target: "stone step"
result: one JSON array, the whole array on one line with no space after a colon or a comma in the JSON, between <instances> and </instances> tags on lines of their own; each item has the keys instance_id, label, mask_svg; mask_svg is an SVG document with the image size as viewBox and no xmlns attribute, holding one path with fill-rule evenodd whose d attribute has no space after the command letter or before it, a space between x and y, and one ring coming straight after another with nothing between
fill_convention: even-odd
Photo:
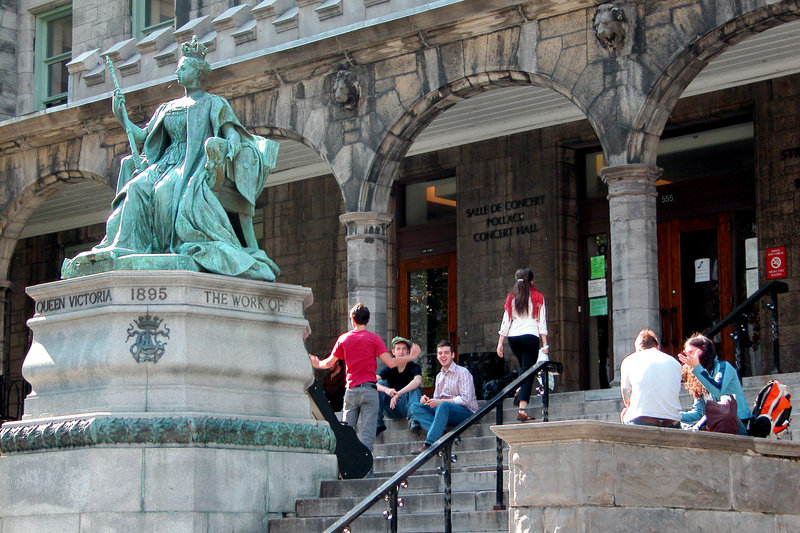
<instances>
[{"instance_id":1,"label":"stone step","mask_svg":"<svg viewBox=\"0 0 800 533\"><path fill-rule=\"evenodd\" d=\"M417 444L412 449L417 448L424 440L427 433L423 430L408 430L406 421L393 420L391 424L387 422L387 430L377 435L375 442L376 447L382 444L411 443ZM481 437L495 437L489 428L495 424L496 417L492 414L486 416L480 421L468 429L462 434L462 438ZM504 421L516 420L505 416ZM454 427L448 427L447 432L451 431ZM514 418L516 415L516 411L514 411Z\"/></svg>"},{"instance_id":2,"label":"stone step","mask_svg":"<svg viewBox=\"0 0 800 533\"><path fill-rule=\"evenodd\" d=\"M452 532L508 532L508 511L504 510L496 511L456 512L452 513ZM398 531L405 533L439 533L444 530L443 512L421 513L408 514L401 508L398 519ZM338 518L315 518L286 518L269 520L268 529L270 533L321 533ZM388 527L387 520L381 515L362 515L351 526L351 531L372 532L386 531Z\"/></svg>"},{"instance_id":3,"label":"stone step","mask_svg":"<svg viewBox=\"0 0 800 533\"><path fill-rule=\"evenodd\" d=\"M459 450L454 447L451 454L456 456L456 462L452 466L461 469L473 466L491 468L496 464L496 450L492 448L476 450ZM385 473L392 475L407 465L416 455L396 455L398 456L377 457L374 461L374 470L376 473ZM439 456L428 461L423 467L422 473L427 470L436 471L436 468L441 465L442 460Z\"/></svg>"},{"instance_id":4,"label":"stone step","mask_svg":"<svg viewBox=\"0 0 800 533\"><path fill-rule=\"evenodd\" d=\"M408 456L409 460L413 458L411 452L419 447L422 443L424 439L424 433L418 439L410 440L402 440L403 436L397 436L393 442L375 444L373 454L376 459L380 457L388 457L401 455ZM452 449L457 453L461 451L490 450L494 450L496 443L496 437L493 435L476 437L462 436L460 442L454 445Z\"/></svg>"},{"instance_id":5,"label":"stone step","mask_svg":"<svg viewBox=\"0 0 800 533\"><path fill-rule=\"evenodd\" d=\"M308 498L298 499L296 503L296 514L298 518L321 517L341 517L361 501L362 497L321 498ZM461 512L491 510L496 502L496 491L485 490L474 492L452 492L451 506L454 512ZM409 493L410 489L402 489L400 495L403 499L403 506L406 513L433 513L440 512L444 505L444 494L440 492L420 494ZM388 504L382 500L372 506L365 514L381 515L384 510L388 508ZM508 492L504 491L504 504L508 503Z\"/></svg>"},{"instance_id":6,"label":"stone step","mask_svg":"<svg viewBox=\"0 0 800 533\"><path fill-rule=\"evenodd\" d=\"M365 497L380 486L388 479L389 475L376 475L375 479L371 478L352 480L322 480L320 488L320 498L337 497ZM496 486L496 474L494 468L478 467L464 468L456 467L452 474L452 486L461 491L470 491L493 490ZM408 479L408 492L416 494L436 492L443 490L444 481L441 475L433 473L424 473L426 474L413 475ZM504 484L508 486L508 471L507 468L504 472Z\"/></svg>"}]
</instances>

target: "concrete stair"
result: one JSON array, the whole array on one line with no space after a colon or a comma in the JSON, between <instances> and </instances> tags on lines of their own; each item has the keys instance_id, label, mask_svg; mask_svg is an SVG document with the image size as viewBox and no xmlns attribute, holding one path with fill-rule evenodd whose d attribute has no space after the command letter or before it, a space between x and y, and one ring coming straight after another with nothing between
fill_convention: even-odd
<instances>
[{"instance_id":1,"label":"concrete stair","mask_svg":"<svg viewBox=\"0 0 800 533\"><path fill-rule=\"evenodd\" d=\"M408 431L406 420L386 420L387 430L377 437L374 452L375 478L355 480L328 480L321 483L319 497L297 499L293 515L269 520L269 533L321 532L416 457L412 453L424 440L424 431ZM493 412L463 434L459 442L452 447L458 461L452 464L452 502L453 532L508 532L508 510L494 510L496 479L496 440L489 427L495 423L496 418ZM440 457L431 460L408 479L408 488L399 490L404 504L399 510L398 530L404 532L443 532L444 478L436 472L442 461ZM622 404L618 388L601 390L581 391L551 394L549 420L587 419L618 422ZM388 523L382 512L389 510L389 504L381 500L353 523L351 529L355 532L387 532ZM758 392L773 376L759 376L744 379L745 391L751 403ZM800 391L800 373L778 375L777 379L787 384L791 390ZM516 409L509 398L504 404L504 423L516 423ZM528 412L541 421L541 398L533 397ZM787 432L779 438L800 441L800 427ZM504 504L508 503L508 466L504 463ZM682 405L687 408L693 403L685 392L681 397ZM503 462L508 461L504 452Z\"/></svg>"}]
</instances>

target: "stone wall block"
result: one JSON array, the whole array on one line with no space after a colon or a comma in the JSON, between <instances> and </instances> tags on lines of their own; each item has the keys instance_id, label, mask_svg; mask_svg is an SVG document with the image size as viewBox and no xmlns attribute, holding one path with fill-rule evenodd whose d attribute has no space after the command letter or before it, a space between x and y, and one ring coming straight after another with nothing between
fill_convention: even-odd
<instances>
[{"instance_id":1,"label":"stone wall block","mask_svg":"<svg viewBox=\"0 0 800 533\"><path fill-rule=\"evenodd\" d=\"M266 453L259 450L248 451L207 448L165 448L144 449L144 485L143 510L148 512L157 511L192 511L263 512L267 495L263 490L253 491L253 487L266 488L269 473ZM240 483L241 478L252 479L255 475L263 479L259 482Z\"/></svg>"},{"instance_id":2,"label":"stone wall block","mask_svg":"<svg viewBox=\"0 0 800 533\"><path fill-rule=\"evenodd\" d=\"M528 529L527 531L565 531L580 532L584 522L583 517L584 513L582 508L576 507L548 507L543 509L542 518L542 527L535 529ZM526 515L535 509L530 509L525 513L520 513L517 509L513 509L511 513L520 518L514 523L522 523ZM531 515L534 522L536 515Z\"/></svg>"},{"instance_id":3,"label":"stone wall block","mask_svg":"<svg viewBox=\"0 0 800 533\"><path fill-rule=\"evenodd\" d=\"M412 73L416 72L417 68L416 54L404 54L399 56L375 63L373 70L374 79L378 80L393 77L401 74Z\"/></svg>"},{"instance_id":4,"label":"stone wall block","mask_svg":"<svg viewBox=\"0 0 800 533\"><path fill-rule=\"evenodd\" d=\"M754 456L736 456L731 459L731 476L733 480L732 493L732 506L734 510L772 513L781 514L796 514L800 508L800 478L784 474L793 470L796 460L769 458ZM780 490L777 489L777 483L780 483Z\"/></svg>"},{"instance_id":5,"label":"stone wall block","mask_svg":"<svg viewBox=\"0 0 800 533\"><path fill-rule=\"evenodd\" d=\"M539 41L539 26L532 22L523 24L519 30L518 43L516 49L516 63L520 69L529 72L535 72L539 69L537 65L539 60L538 55L531 52L537 49L537 44Z\"/></svg>"},{"instance_id":6,"label":"stone wall block","mask_svg":"<svg viewBox=\"0 0 800 533\"><path fill-rule=\"evenodd\" d=\"M625 482L616 484L615 504L627 507L684 507L691 501L691 507L706 509L728 509L730 505L730 484L731 476L728 465L728 457L722 454L681 448L659 448L624 445L615 445L614 452L618 468L624 468L627 472Z\"/></svg>"},{"instance_id":7,"label":"stone wall block","mask_svg":"<svg viewBox=\"0 0 800 533\"><path fill-rule=\"evenodd\" d=\"M572 33L566 34L562 36L562 43L565 48L569 48L577 46L583 46L587 45L587 36L590 33L586 31L579 31Z\"/></svg>"},{"instance_id":8,"label":"stone wall block","mask_svg":"<svg viewBox=\"0 0 800 533\"><path fill-rule=\"evenodd\" d=\"M692 2L683 6L679 6L671 10L672 14L672 19L671 24L676 32L683 36L690 36L703 35L711 28L715 26L714 14L707 9L704 9L701 3L696 2Z\"/></svg>"},{"instance_id":9,"label":"stone wall block","mask_svg":"<svg viewBox=\"0 0 800 533\"><path fill-rule=\"evenodd\" d=\"M681 509L665 509L602 507L586 507L582 509L582 520L578 532L587 533L599 531L611 531L623 533L653 532L666 533L684 533L692 530L686 527L685 512Z\"/></svg>"},{"instance_id":10,"label":"stone wall block","mask_svg":"<svg viewBox=\"0 0 800 533\"><path fill-rule=\"evenodd\" d=\"M445 80L449 83L462 78L466 75L466 70L464 62L463 42L458 42L441 46L441 65Z\"/></svg>"},{"instance_id":11,"label":"stone wall block","mask_svg":"<svg viewBox=\"0 0 800 533\"><path fill-rule=\"evenodd\" d=\"M141 468L142 455L140 450L130 449L106 449L84 448L55 453L14 455L14 471L7 471L13 461L0 459L0 508L5 516L52 515L64 512L103 512L111 509L126 512L139 511L142 486L139 478L131 478L126 473ZM48 461L42 461L42 456L48 456ZM88 492L85 487L93 487ZM23 493L26 498L18 498Z\"/></svg>"},{"instance_id":12,"label":"stone wall block","mask_svg":"<svg viewBox=\"0 0 800 533\"><path fill-rule=\"evenodd\" d=\"M586 65L587 53L586 47L581 46L570 48L562 48L558 62L553 73L553 78L558 81L561 85L571 90L577 82L584 69L584 65Z\"/></svg>"},{"instance_id":13,"label":"stone wall block","mask_svg":"<svg viewBox=\"0 0 800 533\"><path fill-rule=\"evenodd\" d=\"M490 45L490 36L482 36L464 41L463 52L463 59L466 72L478 72L492 69L488 65L496 62L495 52L489 49Z\"/></svg>"},{"instance_id":14,"label":"stone wall block","mask_svg":"<svg viewBox=\"0 0 800 533\"><path fill-rule=\"evenodd\" d=\"M652 61L659 69L663 69L667 67L675 56L676 51L684 47L685 43L681 40L681 36L677 34L673 26L670 25L649 29L646 35L646 39L645 48Z\"/></svg>"},{"instance_id":15,"label":"stone wall block","mask_svg":"<svg viewBox=\"0 0 800 533\"><path fill-rule=\"evenodd\" d=\"M800 531L800 517L789 515L779 515L775 517L775 533L792 533ZM760 531L767 531L765 528Z\"/></svg>"},{"instance_id":16,"label":"stone wall block","mask_svg":"<svg viewBox=\"0 0 800 533\"><path fill-rule=\"evenodd\" d=\"M156 531L174 533L209 533L214 530L207 527L211 521L209 514L203 513L179 512L151 512L129 513L102 512L98 513L85 513L79 516L80 520L80 533L108 532L113 531ZM232 519L238 515L229 515Z\"/></svg>"},{"instance_id":17,"label":"stone wall block","mask_svg":"<svg viewBox=\"0 0 800 533\"><path fill-rule=\"evenodd\" d=\"M396 94L402 104L404 109L407 109L416 101L424 97L420 85L420 76L416 73L409 73L411 74L402 75L395 78L394 82Z\"/></svg>"},{"instance_id":18,"label":"stone wall block","mask_svg":"<svg viewBox=\"0 0 800 533\"><path fill-rule=\"evenodd\" d=\"M375 103L375 112L382 123L386 125L394 125L404 110L397 92L393 91L377 97ZM391 131L395 131L393 127Z\"/></svg>"},{"instance_id":19,"label":"stone wall block","mask_svg":"<svg viewBox=\"0 0 800 533\"><path fill-rule=\"evenodd\" d=\"M774 516L760 513L734 513L730 512L686 510L686 531L726 533L749 532L771 532L776 531L776 520Z\"/></svg>"},{"instance_id":20,"label":"stone wall block","mask_svg":"<svg viewBox=\"0 0 800 533\"><path fill-rule=\"evenodd\" d=\"M583 31L586 26L587 18L587 12L590 20L592 14L585 10L574 11L574 12L561 15L540 20L539 22L541 38L545 39L570 33Z\"/></svg>"},{"instance_id":21,"label":"stone wall block","mask_svg":"<svg viewBox=\"0 0 800 533\"><path fill-rule=\"evenodd\" d=\"M0 532L29 533L55 532L64 533L81 533L81 529L82 517L78 515L46 515L44 516L27 516L0 518Z\"/></svg>"},{"instance_id":22,"label":"stone wall block","mask_svg":"<svg viewBox=\"0 0 800 533\"><path fill-rule=\"evenodd\" d=\"M643 15L640 17L644 26L648 31L654 27L668 24L672 21L671 10L662 10L645 7Z\"/></svg>"},{"instance_id":23,"label":"stone wall block","mask_svg":"<svg viewBox=\"0 0 800 533\"><path fill-rule=\"evenodd\" d=\"M612 446L600 443L564 443L560 447L529 445L511 448L509 452L509 463L512 463L515 473L511 482L509 498L510 506L564 506L580 504L603 505L614 505L614 496L615 458Z\"/></svg>"},{"instance_id":24,"label":"stone wall block","mask_svg":"<svg viewBox=\"0 0 800 533\"><path fill-rule=\"evenodd\" d=\"M509 508L509 533L529 533L535 531L542 531L542 523L543 509L535 507L526 507L522 508Z\"/></svg>"},{"instance_id":25,"label":"stone wall block","mask_svg":"<svg viewBox=\"0 0 800 533\"><path fill-rule=\"evenodd\" d=\"M208 533L214 532L231 531L231 532L262 531L264 527L265 520L263 514L253 513L206 513ZM154 531L154 529L140 529L137 531ZM193 529L192 532L202 531L202 529ZM201 527L204 525L198 523L196 527ZM159 528L160 532L165 530Z\"/></svg>"}]
</instances>

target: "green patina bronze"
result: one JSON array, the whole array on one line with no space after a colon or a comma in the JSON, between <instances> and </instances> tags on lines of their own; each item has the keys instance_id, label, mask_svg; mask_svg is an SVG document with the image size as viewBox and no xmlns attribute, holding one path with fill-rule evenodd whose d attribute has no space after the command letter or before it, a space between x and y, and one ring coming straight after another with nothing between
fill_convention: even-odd
<instances>
[{"instance_id":1,"label":"green patina bronze","mask_svg":"<svg viewBox=\"0 0 800 533\"><path fill-rule=\"evenodd\" d=\"M135 150L135 143L142 143L142 154L138 170L134 155L122 159L116 194L103 241L92 249L64 262L61 278L70 278L111 270L189 269L253 279L273 281L280 272L278 266L258 247L252 226L254 206L277 159L278 143L248 133L238 120L226 99L206 92L202 87L211 69L205 58L206 48L194 38L192 42L181 47L182 56L176 72L178 81L186 90L183 97L160 105L148 123L142 129L131 122L125 108L125 98L119 89L114 92L112 109L124 127ZM240 235L235 230L230 217L236 221ZM164 254L174 255L174 260L165 259Z\"/></svg>"},{"instance_id":2,"label":"green patina bronze","mask_svg":"<svg viewBox=\"0 0 800 533\"><path fill-rule=\"evenodd\" d=\"M0 430L0 453L14 453L41 450L116 444L157 445L171 444L186 445L204 445L208 444L302 449L334 452L335 440L329 426L209 417L152 417L145 418L99 417L76 420L58 421L4 428Z\"/></svg>"}]
</instances>

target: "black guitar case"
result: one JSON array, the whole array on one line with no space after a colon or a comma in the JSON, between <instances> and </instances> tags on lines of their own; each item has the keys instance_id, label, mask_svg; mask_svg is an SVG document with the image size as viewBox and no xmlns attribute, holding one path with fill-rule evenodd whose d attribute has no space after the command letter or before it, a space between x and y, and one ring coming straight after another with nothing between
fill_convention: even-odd
<instances>
[{"instance_id":1,"label":"black guitar case","mask_svg":"<svg viewBox=\"0 0 800 533\"><path fill-rule=\"evenodd\" d=\"M307 392L313 401L319 414L328 422L336 438L335 454L337 458L340 479L363 479L372 468L373 458L371 451L358 439L355 429L338 420L327 399L318 381L314 380L313 384L308 387Z\"/></svg>"}]
</instances>

